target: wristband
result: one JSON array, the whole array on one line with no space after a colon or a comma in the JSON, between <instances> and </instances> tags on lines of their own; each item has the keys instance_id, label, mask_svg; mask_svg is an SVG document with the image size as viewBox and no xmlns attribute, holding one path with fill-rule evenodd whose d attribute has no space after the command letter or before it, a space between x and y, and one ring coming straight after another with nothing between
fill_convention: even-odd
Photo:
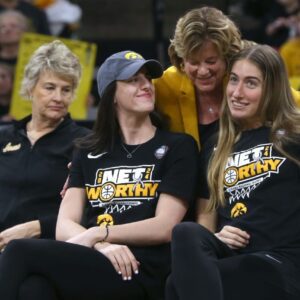
<instances>
[{"instance_id":1,"label":"wristband","mask_svg":"<svg viewBox=\"0 0 300 300\"><path fill-rule=\"evenodd\" d=\"M105 227L106 229L106 233L103 239L98 242L102 243L105 242L109 235L109 227L108 229L109 225L107 223Z\"/></svg>"}]
</instances>

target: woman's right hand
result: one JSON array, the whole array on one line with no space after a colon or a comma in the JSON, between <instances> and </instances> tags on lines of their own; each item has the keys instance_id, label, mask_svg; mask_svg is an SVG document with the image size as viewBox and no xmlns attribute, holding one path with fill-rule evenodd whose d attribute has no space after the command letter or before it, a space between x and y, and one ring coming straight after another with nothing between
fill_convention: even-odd
<instances>
[{"instance_id":1,"label":"woman's right hand","mask_svg":"<svg viewBox=\"0 0 300 300\"><path fill-rule=\"evenodd\" d=\"M215 232L215 236L228 246L228 247L232 249L236 249L243 248L247 246L249 242L250 236L247 232L240 229L232 226L227 225L222 228L220 232L216 233Z\"/></svg>"},{"instance_id":2,"label":"woman's right hand","mask_svg":"<svg viewBox=\"0 0 300 300\"><path fill-rule=\"evenodd\" d=\"M100 252L104 255L110 260L118 274L122 275L123 280L131 280L133 273L138 274L138 269L140 264L135 257L131 251L126 245L112 244L106 242L102 243L99 242L94 245L95 249Z\"/></svg>"}]
</instances>

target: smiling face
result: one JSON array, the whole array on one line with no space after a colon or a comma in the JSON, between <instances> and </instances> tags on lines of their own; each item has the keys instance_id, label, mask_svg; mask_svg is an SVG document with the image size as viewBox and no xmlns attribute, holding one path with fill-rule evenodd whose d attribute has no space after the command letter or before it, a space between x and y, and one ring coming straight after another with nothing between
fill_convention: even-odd
<instances>
[{"instance_id":1,"label":"smiling face","mask_svg":"<svg viewBox=\"0 0 300 300\"><path fill-rule=\"evenodd\" d=\"M34 87L31 92L32 104L32 114L36 116L41 119L55 122L59 122L67 113L69 106L72 101L74 93L74 89L71 81L61 77L50 71L46 71L41 73L39 79Z\"/></svg>"},{"instance_id":2,"label":"smiling face","mask_svg":"<svg viewBox=\"0 0 300 300\"><path fill-rule=\"evenodd\" d=\"M118 114L125 113L135 113L148 114L154 110L154 105L155 101L154 98L154 87L151 81L151 77L147 73L146 68L142 68L133 76L127 80L121 81L117 81L117 84L115 96L115 100L116 110Z\"/></svg>"},{"instance_id":3,"label":"smiling face","mask_svg":"<svg viewBox=\"0 0 300 300\"><path fill-rule=\"evenodd\" d=\"M225 61L221 56L215 44L210 41L205 41L202 46L191 55L187 58L183 60L184 66L184 70L187 75L193 83L196 88L201 92L213 92L217 90L222 89L223 85L223 81L226 71L226 65Z\"/></svg>"},{"instance_id":4,"label":"smiling face","mask_svg":"<svg viewBox=\"0 0 300 300\"><path fill-rule=\"evenodd\" d=\"M261 72L258 67L248 60L243 59L235 62L230 73L229 80L226 92L228 106L233 119L239 122L246 129L256 128L261 125L262 121L259 112L259 108L262 96L263 86L263 77Z\"/></svg>"}]
</instances>

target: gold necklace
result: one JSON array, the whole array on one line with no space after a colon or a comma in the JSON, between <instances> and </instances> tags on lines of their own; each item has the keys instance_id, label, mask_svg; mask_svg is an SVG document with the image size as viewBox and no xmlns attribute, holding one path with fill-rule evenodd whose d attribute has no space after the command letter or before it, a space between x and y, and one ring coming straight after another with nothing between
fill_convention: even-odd
<instances>
[{"instance_id":1,"label":"gold necklace","mask_svg":"<svg viewBox=\"0 0 300 300\"><path fill-rule=\"evenodd\" d=\"M133 154L134 153L138 150L139 146L140 148L142 144L137 145L132 151L130 151L127 149L123 143L121 143L122 148L124 149L127 154L127 158L131 159Z\"/></svg>"}]
</instances>

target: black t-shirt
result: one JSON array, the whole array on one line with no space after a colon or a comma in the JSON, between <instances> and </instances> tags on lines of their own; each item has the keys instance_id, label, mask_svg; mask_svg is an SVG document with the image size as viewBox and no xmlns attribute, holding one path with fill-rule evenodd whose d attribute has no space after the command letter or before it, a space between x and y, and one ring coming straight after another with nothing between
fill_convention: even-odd
<instances>
[{"instance_id":1,"label":"black t-shirt","mask_svg":"<svg viewBox=\"0 0 300 300\"><path fill-rule=\"evenodd\" d=\"M299 225L300 215L300 168L296 164L279 153L269 141L270 128L261 128L243 132L241 138L234 147L234 151L229 158L224 174L224 189L226 201L225 207L221 207L218 212L219 216L218 230L227 225L235 226L248 232L251 236L249 245L239 252L267 251L272 250L288 258L300 267L300 229ZM209 149L203 150L200 168L202 168L201 175L206 172L203 167L207 166L207 161L213 148L211 145ZM200 197L209 198L207 183L202 179L200 193ZM300 145L293 145L293 152L300 159Z\"/></svg>"},{"instance_id":2,"label":"black t-shirt","mask_svg":"<svg viewBox=\"0 0 300 300\"><path fill-rule=\"evenodd\" d=\"M270 254L285 263L282 265L285 281L285 289L290 290L299 290L300 270L300 228L299 224L300 216L300 167L277 151L269 138L271 129L264 127L243 132L241 138L234 146L234 150L228 160L224 174L224 188L226 205L218 209L218 231L226 225L234 226L248 232L250 236L250 243L245 248L239 249L237 253L249 253L260 252ZM201 187L198 194L202 198L209 198L209 193L205 176L208 160L214 148L213 142L201 152L200 167ZM300 145L292 144L287 150L300 160Z\"/></svg>"},{"instance_id":3,"label":"black t-shirt","mask_svg":"<svg viewBox=\"0 0 300 300\"><path fill-rule=\"evenodd\" d=\"M86 150L79 150L73 160L70 178L69 187L85 188L89 205L87 209L87 227L109 223L111 225L129 223L154 217L156 208L160 193L170 194L190 203L194 200L195 192L197 165L197 147L193 138L185 134L171 133L157 130L155 136L147 142L143 144L132 154L132 158L127 158L127 154L120 142L116 143L114 151L108 153L94 154ZM159 245L152 247L130 247L141 262L140 274L137 278L145 286L150 298L159 299L163 294L164 281L169 271L170 263L169 245ZM136 147L125 146L129 151L133 151Z\"/></svg>"},{"instance_id":4,"label":"black t-shirt","mask_svg":"<svg viewBox=\"0 0 300 300\"><path fill-rule=\"evenodd\" d=\"M119 142L111 153L94 154L87 150L80 150L73 160L69 186L85 188L89 202L88 211L88 227L98 225L103 222L102 219L109 218L111 224L121 224L133 222L153 217L160 193L171 194L185 201L190 202L195 198L194 190L196 171L195 165L197 153L194 141L189 135L169 133L157 130L155 137L143 144L133 153L132 158L127 158L127 154ZM131 146L126 145L129 151Z\"/></svg>"},{"instance_id":5,"label":"black t-shirt","mask_svg":"<svg viewBox=\"0 0 300 300\"><path fill-rule=\"evenodd\" d=\"M208 124L199 124L199 133L201 145L201 148L204 147L207 142L208 142L218 133L219 129L219 120L217 120L213 122Z\"/></svg>"}]
</instances>

